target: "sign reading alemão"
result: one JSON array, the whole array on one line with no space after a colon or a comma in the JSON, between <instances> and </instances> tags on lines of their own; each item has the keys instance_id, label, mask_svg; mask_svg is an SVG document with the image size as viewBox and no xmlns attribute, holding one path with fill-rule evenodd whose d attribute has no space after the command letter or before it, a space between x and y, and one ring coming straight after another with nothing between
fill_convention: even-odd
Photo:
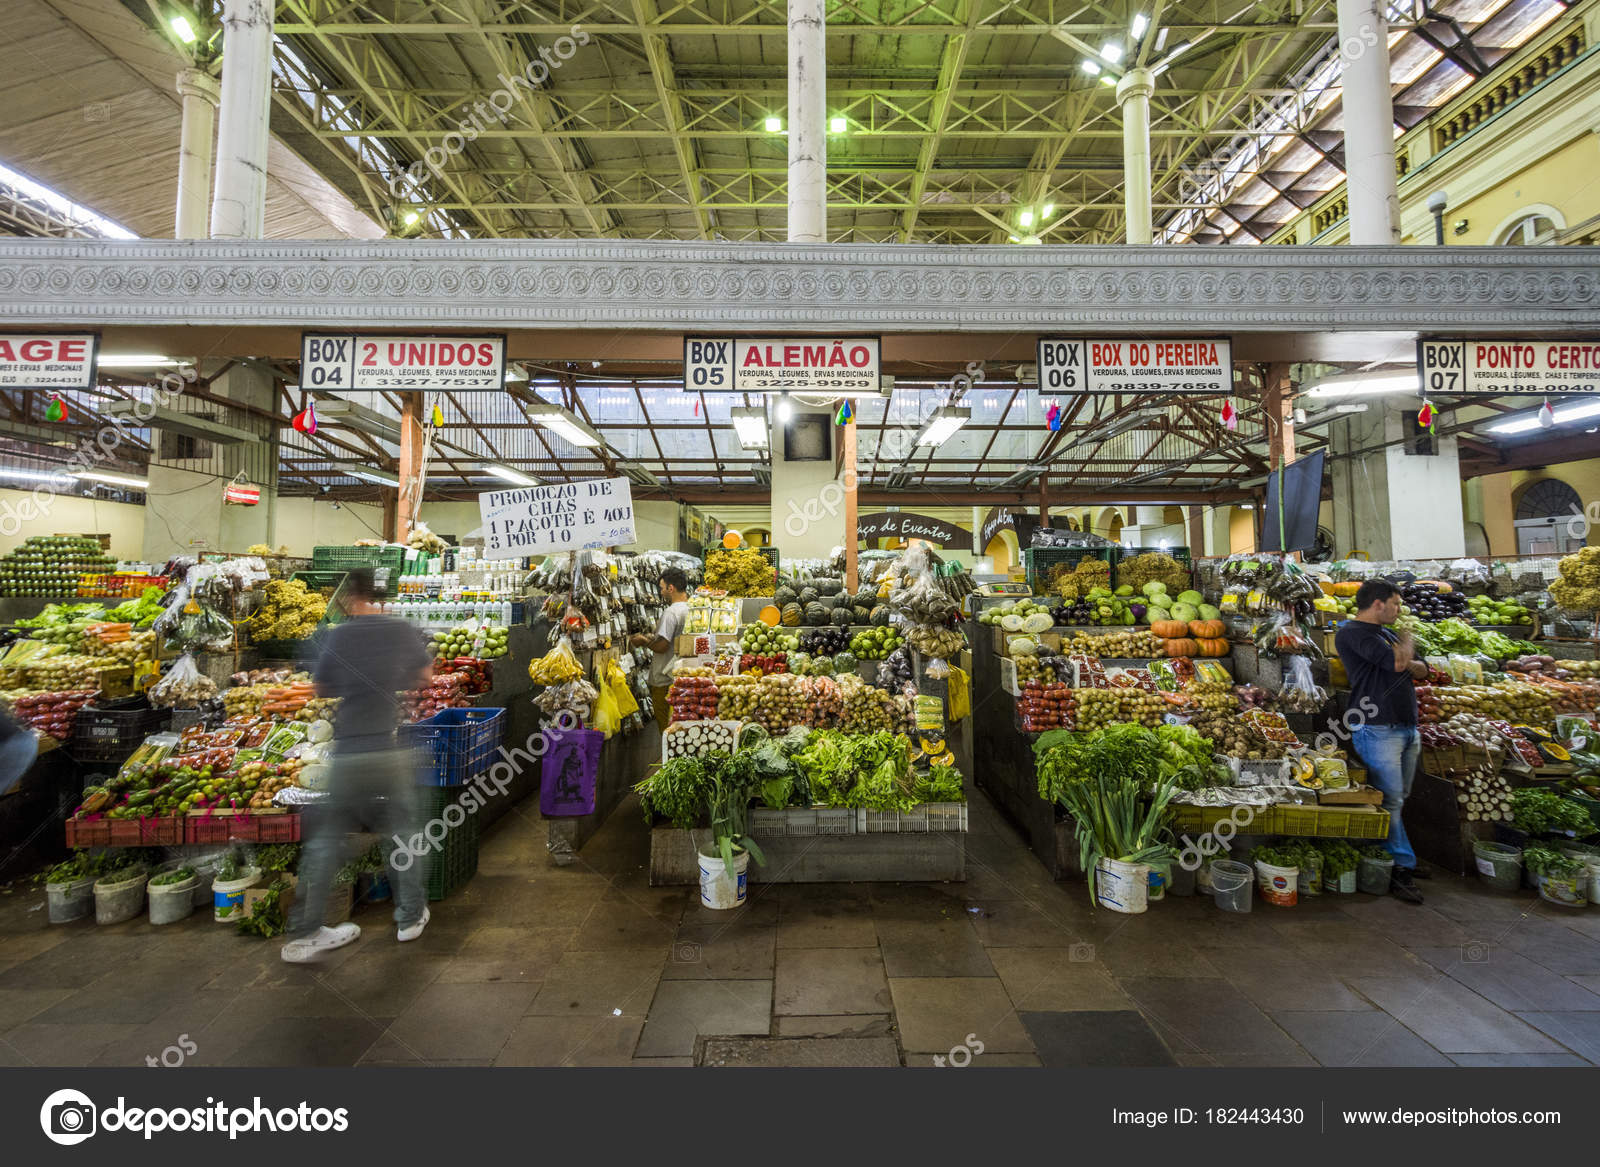
<instances>
[{"instance_id":1,"label":"sign reading alem\u00e3o","mask_svg":"<svg viewBox=\"0 0 1600 1167\"><path fill-rule=\"evenodd\" d=\"M880 339L873 337L718 338L685 337L684 384L689 392L776 393L794 392L836 395L877 394L880 386Z\"/></svg>"}]
</instances>

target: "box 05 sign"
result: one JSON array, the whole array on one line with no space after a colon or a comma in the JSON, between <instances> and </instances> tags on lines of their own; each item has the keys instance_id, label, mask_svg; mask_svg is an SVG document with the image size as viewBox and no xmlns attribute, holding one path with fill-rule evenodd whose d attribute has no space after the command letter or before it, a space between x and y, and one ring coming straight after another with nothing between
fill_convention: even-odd
<instances>
[{"instance_id":1,"label":"box 05 sign","mask_svg":"<svg viewBox=\"0 0 1600 1167\"><path fill-rule=\"evenodd\" d=\"M832 395L877 394L880 387L880 338L819 336L778 338L684 338L684 382L686 391L751 393L818 392Z\"/></svg>"},{"instance_id":2,"label":"box 05 sign","mask_svg":"<svg viewBox=\"0 0 1600 1167\"><path fill-rule=\"evenodd\" d=\"M629 479L621 477L489 492L478 495L486 552L502 552L512 556L542 555L554 552L588 550L635 543L636 537Z\"/></svg>"},{"instance_id":3,"label":"box 05 sign","mask_svg":"<svg viewBox=\"0 0 1600 1167\"><path fill-rule=\"evenodd\" d=\"M1564 395L1600 393L1600 341L1418 340L1418 366L1424 391L1431 394Z\"/></svg>"},{"instance_id":4,"label":"box 05 sign","mask_svg":"<svg viewBox=\"0 0 1600 1167\"><path fill-rule=\"evenodd\" d=\"M447 390L460 392L502 390L505 382L505 336L393 336L307 333L302 336L300 388L312 391L343 390Z\"/></svg>"},{"instance_id":5,"label":"box 05 sign","mask_svg":"<svg viewBox=\"0 0 1600 1167\"><path fill-rule=\"evenodd\" d=\"M1231 343L1228 339L1118 339L1040 338L1037 348L1039 389L1044 396L1078 393L1227 395L1233 391Z\"/></svg>"}]
</instances>

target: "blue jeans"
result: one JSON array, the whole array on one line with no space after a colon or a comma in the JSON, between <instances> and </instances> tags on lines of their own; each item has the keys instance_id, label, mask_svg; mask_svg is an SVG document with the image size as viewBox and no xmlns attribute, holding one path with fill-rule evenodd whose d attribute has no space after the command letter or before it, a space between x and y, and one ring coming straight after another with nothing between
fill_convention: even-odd
<instances>
[{"instance_id":1,"label":"blue jeans","mask_svg":"<svg viewBox=\"0 0 1600 1167\"><path fill-rule=\"evenodd\" d=\"M1368 767L1371 784L1383 792L1382 808L1390 812L1390 826L1386 844L1397 868L1415 868L1416 857L1407 837L1402 819L1403 804L1411 791L1420 754L1420 733L1415 726L1378 725L1357 727L1352 734L1355 750Z\"/></svg>"},{"instance_id":2,"label":"blue jeans","mask_svg":"<svg viewBox=\"0 0 1600 1167\"><path fill-rule=\"evenodd\" d=\"M328 800L305 809L305 837L289 932L292 937L305 937L320 929L335 876L349 857L348 836L368 829L378 834L385 848L393 835L409 840L420 828L414 754L408 749L343 754L334 750ZM425 907L424 867L415 861L401 870L389 864L389 877L393 893L395 921L402 927L418 922Z\"/></svg>"}]
</instances>

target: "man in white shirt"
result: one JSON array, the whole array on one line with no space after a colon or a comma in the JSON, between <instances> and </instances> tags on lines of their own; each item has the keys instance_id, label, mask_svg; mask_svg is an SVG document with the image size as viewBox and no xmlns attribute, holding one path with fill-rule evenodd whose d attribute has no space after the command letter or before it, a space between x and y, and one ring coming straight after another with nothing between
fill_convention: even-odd
<instances>
[{"instance_id":1,"label":"man in white shirt","mask_svg":"<svg viewBox=\"0 0 1600 1167\"><path fill-rule=\"evenodd\" d=\"M676 640L687 624L687 578L682 568L668 567L660 574L659 587L667 606L663 611L654 634L636 633L629 640L633 646L649 646L654 653L648 678L656 719L663 730L670 722L670 713L667 696L672 680L672 667L676 660Z\"/></svg>"}]
</instances>

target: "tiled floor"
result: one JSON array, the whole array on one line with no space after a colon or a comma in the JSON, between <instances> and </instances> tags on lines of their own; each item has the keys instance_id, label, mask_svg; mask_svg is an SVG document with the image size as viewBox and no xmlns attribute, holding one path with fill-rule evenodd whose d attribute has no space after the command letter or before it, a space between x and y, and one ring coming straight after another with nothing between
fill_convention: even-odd
<instances>
[{"instance_id":1,"label":"tiled floor","mask_svg":"<svg viewBox=\"0 0 1600 1167\"><path fill-rule=\"evenodd\" d=\"M277 945L239 937L204 914L173 927L46 925L42 893L19 883L0 895L0 1065L145 1065L147 1056L207 1065L777 1065L1038 1066L1153 1065L1600 1065L1600 915L1489 894L1473 882L1435 877L1424 908L1366 896L1322 897L1295 907L1228 916L1205 898L1170 899L1133 918L1092 910L1082 883L1052 884L1012 830L980 796L973 802L967 884L753 887L750 903L733 914L702 910L693 891L647 886L647 835L635 806L622 807L570 868L555 868L544 850L544 824L531 812L510 814L485 837L478 877L441 905L420 942L398 946L384 909L358 911L363 938L315 969L282 964Z\"/></svg>"}]
</instances>

